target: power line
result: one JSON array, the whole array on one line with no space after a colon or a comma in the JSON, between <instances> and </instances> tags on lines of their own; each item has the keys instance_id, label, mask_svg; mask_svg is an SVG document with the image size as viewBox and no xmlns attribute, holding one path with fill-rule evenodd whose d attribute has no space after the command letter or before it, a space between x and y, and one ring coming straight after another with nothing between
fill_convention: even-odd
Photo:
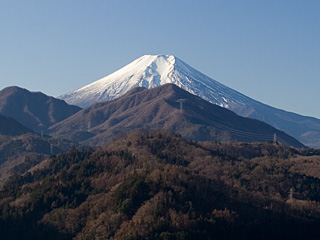
<instances>
[{"instance_id":1,"label":"power line","mask_svg":"<svg viewBox=\"0 0 320 240\"><path fill-rule=\"evenodd\" d=\"M266 141L269 140L276 142L280 142L287 146L291 146L291 144L290 144L278 135L276 133L272 134L267 134L248 132L228 127L218 123L212 121L212 120L205 118L188 107L187 107L185 103L184 107L190 111L199 118L211 124L217 128L221 130L228 131L234 135L236 136L245 138L250 139L254 138L256 140L258 139Z\"/></svg>"},{"instance_id":2,"label":"power line","mask_svg":"<svg viewBox=\"0 0 320 240\"><path fill-rule=\"evenodd\" d=\"M293 144L289 144L289 143L278 136L277 138L279 141L280 142L287 146L291 146Z\"/></svg>"},{"instance_id":3,"label":"power line","mask_svg":"<svg viewBox=\"0 0 320 240\"><path fill-rule=\"evenodd\" d=\"M209 123L219 129L222 130L228 131L234 135L245 138L251 139L253 138L267 140L272 140L274 139L274 135L272 134L263 134L248 132L232 128L228 127L218 123L212 121L212 120L205 118L192 110L188 107L187 108L186 103L184 107L186 108L199 118Z\"/></svg>"},{"instance_id":4,"label":"power line","mask_svg":"<svg viewBox=\"0 0 320 240\"><path fill-rule=\"evenodd\" d=\"M188 100L186 99L180 99L176 101L180 103L180 113L183 113L183 102L186 102Z\"/></svg>"}]
</instances>

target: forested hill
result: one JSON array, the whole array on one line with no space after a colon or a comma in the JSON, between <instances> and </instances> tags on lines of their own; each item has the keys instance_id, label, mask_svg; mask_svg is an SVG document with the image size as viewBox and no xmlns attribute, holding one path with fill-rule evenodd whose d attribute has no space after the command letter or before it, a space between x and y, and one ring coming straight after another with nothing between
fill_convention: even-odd
<instances>
[{"instance_id":1,"label":"forested hill","mask_svg":"<svg viewBox=\"0 0 320 240\"><path fill-rule=\"evenodd\" d=\"M11 136L16 136L28 133L31 133L34 132L30 129L22 125L18 122L12 118L8 117L6 117L0 114L0 135Z\"/></svg>"},{"instance_id":2,"label":"forested hill","mask_svg":"<svg viewBox=\"0 0 320 240\"><path fill-rule=\"evenodd\" d=\"M289 146L301 148L305 146L294 138L279 130L263 122L254 119L241 117L231 111L206 101L201 98L186 91L173 84L166 84L161 86L150 89L142 88L134 88L122 96L114 100L95 104L78 112L70 117L54 125L50 129L50 134L57 138L63 138L91 146L97 146L106 145L110 139L121 134L125 134L134 129L145 128L160 128L179 133L186 139L200 141L207 141L216 140L224 142L232 141L249 142L263 142L274 139L274 134L276 134L278 140Z\"/></svg>"},{"instance_id":3,"label":"forested hill","mask_svg":"<svg viewBox=\"0 0 320 240\"><path fill-rule=\"evenodd\" d=\"M145 132L135 131L124 137L110 142L107 146L82 150L73 149L69 152L54 156L45 164L34 167L21 176L12 177L0 192L0 219L1 239L232 239L317 239L320 232L320 173L319 152L311 150L299 150L269 143L264 144L256 143L249 144L208 142L200 143L184 140L178 135L163 131Z\"/></svg>"}]
</instances>

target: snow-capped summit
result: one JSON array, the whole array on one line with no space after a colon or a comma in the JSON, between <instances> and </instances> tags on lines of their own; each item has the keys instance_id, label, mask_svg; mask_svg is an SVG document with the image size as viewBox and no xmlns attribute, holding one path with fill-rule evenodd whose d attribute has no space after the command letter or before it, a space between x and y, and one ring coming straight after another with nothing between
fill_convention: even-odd
<instances>
[{"instance_id":1,"label":"snow-capped summit","mask_svg":"<svg viewBox=\"0 0 320 240\"><path fill-rule=\"evenodd\" d=\"M70 104L85 107L97 102L110 100L121 96L131 89L138 86L147 88L151 88L168 83L172 83L191 93L200 97L210 102L229 109L241 116L255 118L264 121L277 128L295 137L303 143L309 146L319 148L320 146L320 120L315 118L302 116L297 114L274 108L250 98L224 85L201 73L173 55L146 55L139 58L117 71L101 79L74 91L59 97Z\"/></svg>"},{"instance_id":2,"label":"snow-capped summit","mask_svg":"<svg viewBox=\"0 0 320 240\"><path fill-rule=\"evenodd\" d=\"M229 103L235 103L244 104L249 98L225 86L201 73L173 55L144 55L117 71L88 85L59 97L67 102L67 103L80 106L85 107L94 103L113 99L121 96L131 89L138 86L147 88L151 88L168 83L172 83L194 94L199 96L208 101L227 108Z\"/></svg>"}]
</instances>

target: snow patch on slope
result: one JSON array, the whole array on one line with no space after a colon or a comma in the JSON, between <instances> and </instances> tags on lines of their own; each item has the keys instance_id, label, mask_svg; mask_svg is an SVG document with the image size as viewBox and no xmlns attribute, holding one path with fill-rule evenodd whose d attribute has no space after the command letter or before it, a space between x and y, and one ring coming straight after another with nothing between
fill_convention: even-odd
<instances>
[{"instance_id":1,"label":"snow patch on slope","mask_svg":"<svg viewBox=\"0 0 320 240\"><path fill-rule=\"evenodd\" d=\"M66 94L59 97L68 103L84 107L88 106L96 102L111 100L121 96L134 87L140 87L151 88L168 83L172 83L191 93L199 96L208 101L223 107L228 107L229 103L234 103L244 105L251 99L223 85L193 68L178 58L172 55L146 55L139 58L115 72L103 78L74 91Z\"/></svg>"}]
</instances>

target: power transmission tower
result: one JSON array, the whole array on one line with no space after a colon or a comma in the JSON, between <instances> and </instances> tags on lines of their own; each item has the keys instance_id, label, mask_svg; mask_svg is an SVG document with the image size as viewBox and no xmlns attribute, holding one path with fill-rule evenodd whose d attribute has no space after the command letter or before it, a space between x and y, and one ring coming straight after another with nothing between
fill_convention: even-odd
<instances>
[{"instance_id":1,"label":"power transmission tower","mask_svg":"<svg viewBox=\"0 0 320 240\"><path fill-rule=\"evenodd\" d=\"M180 113L183 113L183 103L187 101L187 99L180 99L176 101L180 103Z\"/></svg>"},{"instance_id":2,"label":"power transmission tower","mask_svg":"<svg viewBox=\"0 0 320 240\"><path fill-rule=\"evenodd\" d=\"M91 127L91 120L89 120L88 125L88 131L90 131Z\"/></svg>"},{"instance_id":3,"label":"power transmission tower","mask_svg":"<svg viewBox=\"0 0 320 240\"><path fill-rule=\"evenodd\" d=\"M278 134L274 133L274 139L273 140L275 144L277 141L277 135Z\"/></svg>"},{"instance_id":4,"label":"power transmission tower","mask_svg":"<svg viewBox=\"0 0 320 240\"><path fill-rule=\"evenodd\" d=\"M293 199L293 188L290 188L289 197L289 199Z\"/></svg>"},{"instance_id":5,"label":"power transmission tower","mask_svg":"<svg viewBox=\"0 0 320 240\"><path fill-rule=\"evenodd\" d=\"M50 150L52 156L53 154L53 144L50 144Z\"/></svg>"}]
</instances>

